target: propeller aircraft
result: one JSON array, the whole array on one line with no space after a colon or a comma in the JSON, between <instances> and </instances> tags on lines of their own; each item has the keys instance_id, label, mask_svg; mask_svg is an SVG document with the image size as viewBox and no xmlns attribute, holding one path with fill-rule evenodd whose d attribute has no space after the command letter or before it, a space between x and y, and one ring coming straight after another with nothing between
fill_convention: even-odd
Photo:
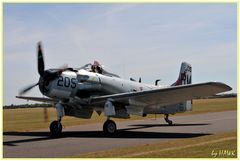
<instances>
[{"instance_id":1,"label":"propeller aircraft","mask_svg":"<svg viewBox=\"0 0 240 161\"><path fill-rule=\"evenodd\" d=\"M195 84L192 84L192 66L184 61L181 65L179 76L176 82L168 86L157 85L160 80L156 80L154 85L142 83L141 78L137 81L133 79L127 80L122 78L116 74L106 71L100 63L95 60L93 64L89 63L79 68L61 67L62 68L45 69L42 47L40 41L37 46L37 50L38 72L40 77L38 82L22 90L16 98L36 101L53 103L56 108L57 115L57 119L50 124L50 131L52 136L59 136L62 132L62 126L61 121L63 116L71 116L81 118L90 119L95 110L99 115L103 112L107 119L103 125L103 132L108 135L114 135L117 131L116 123L109 118L122 118L126 119L133 115L145 116L148 114L163 114L166 122L170 125L173 124L168 115L192 110L192 99L205 96L210 96L233 89L226 84L219 82L207 82ZM38 86L40 91L45 97L34 97L22 96L36 86Z\"/></svg>"}]
</instances>

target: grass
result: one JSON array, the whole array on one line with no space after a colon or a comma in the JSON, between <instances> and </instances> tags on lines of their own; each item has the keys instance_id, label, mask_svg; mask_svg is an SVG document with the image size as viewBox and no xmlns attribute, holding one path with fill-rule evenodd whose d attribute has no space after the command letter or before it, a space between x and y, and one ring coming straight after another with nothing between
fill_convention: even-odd
<instances>
[{"instance_id":1,"label":"grass","mask_svg":"<svg viewBox=\"0 0 240 161\"><path fill-rule=\"evenodd\" d=\"M189 112L185 113L186 114L195 114L199 113L214 112L219 112L229 110L236 110L237 108L237 98L217 98L215 99L201 99L193 100L193 110Z\"/></svg>"},{"instance_id":2,"label":"grass","mask_svg":"<svg viewBox=\"0 0 240 161\"><path fill-rule=\"evenodd\" d=\"M85 153L71 157L84 158L187 158L237 158L237 131L232 131L234 132L229 132L221 134L212 135L199 137L198 138L184 139L162 142L151 144L147 144L135 146L120 148L109 150L89 153Z\"/></svg>"},{"instance_id":3,"label":"grass","mask_svg":"<svg viewBox=\"0 0 240 161\"><path fill-rule=\"evenodd\" d=\"M3 110L3 130L4 132L11 131L29 131L38 129L47 128L51 122L57 118L56 114L56 110L53 108L48 108L48 119L44 120L43 108L27 108L25 109L13 109ZM68 126L80 124L97 123L95 122L103 121L104 117L98 117L96 112L95 114L94 112L92 119L80 119L72 117L63 117L62 122L64 126Z\"/></svg>"},{"instance_id":4,"label":"grass","mask_svg":"<svg viewBox=\"0 0 240 161\"><path fill-rule=\"evenodd\" d=\"M3 110L3 130L4 132L11 131L28 131L40 129L45 128L47 128L52 121L57 119L56 118L56 112L54 108L48 108L48 114L49 116L47 121L44 121L43 113L43 109L41 108L28 108L24 109L7 109ZM210 112L214 112L230 110L236 110L237 108L237 98L223 98L219 99L211 99L193 100L193 111L188 112L177 115L183 115L203 113ZM62 119L63 126L71 126L81 124L101 123L102 122L103 123L106 119L103 114L99 117L98 114L94 112L94 113L91 119L81 119L67 116ZM139 116L132 116L131 120L138 119L146 119ZM149 115L145 118L151 118L155 117L155 115ZM123 121L123 119L113 119L116 121Z\"/></svg>"}]
</instances>

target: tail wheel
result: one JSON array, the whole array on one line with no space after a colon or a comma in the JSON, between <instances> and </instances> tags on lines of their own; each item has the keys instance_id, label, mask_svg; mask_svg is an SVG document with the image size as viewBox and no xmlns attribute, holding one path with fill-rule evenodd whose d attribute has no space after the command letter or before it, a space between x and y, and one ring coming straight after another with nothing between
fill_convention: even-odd
<instances>
[{"instance_id":1,"label":"tail wheel","mask_svg":"<svg viewBox=\"0 0 240 161\"><path fill-rule=\"evenodd\" d=\"M62 131L62 124L58 121L53 121L50 125L49 129L50 127L50 131L52 136L56 137L60 136L60 135Z\"/></svg>"},{"instance_id":2,"label":"tail wheel","mask_svg":"<svg viewBox=\"0 0 240 161\"><path fill-rule=\"evenodd\" d=\"M172 126L173 124L174 123L170 120L169 119L169 114L165 114L165 118L164 116L165 121L170 125L168 126Z\"/></svg>"},{"instance_id":3,"label":"tail wheel","mask_svg":"<svg viewBox=\"0 0 240 161\"><path fill-rule=\"evenodd\" d=\"M104 124L103 126L103 130L105 134L111 135L116 133L117 129L115 122L111 120L107 120Z\"/></svg>"}]
</instances>

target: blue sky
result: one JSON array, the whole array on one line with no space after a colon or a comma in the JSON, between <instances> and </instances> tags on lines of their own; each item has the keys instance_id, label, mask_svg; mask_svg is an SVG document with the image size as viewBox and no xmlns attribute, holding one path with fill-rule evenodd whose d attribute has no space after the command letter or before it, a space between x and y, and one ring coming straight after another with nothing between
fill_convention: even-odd
<instances>
[{"instance_id":1,"label":"blue sky","mask_svg":"<svg viewBox=\"0 0 240 161\"><path fill-rule=\"evenodd\" d=\"M173 83L177 78L179 72L181 61L187 61L193 66L193 83L212 81L218 81L223 82L229 85L233 88L233 92L237 92L237 5L228 3L220 4L105 4L9 4L5 3L3 7L4 33L4 52L3 56L4 60L4 94L3 105L12 104L26 103L26 101L16 99L15 97L20 89L30 84L38 81L39 77L37 72L36 45L37 41L42 41L44 50L45 62L45 67L48 68L58 67L67 64L71 67L78 67L90 62L97 60L109 70L122 76L127 79L131 77L137 79L141 76L144 83L154 83L155 79L162 79L161 83L167 85ZM30 96L42 96L38 89L37 87L26 95Z\"/></svg>"}]
</instances>

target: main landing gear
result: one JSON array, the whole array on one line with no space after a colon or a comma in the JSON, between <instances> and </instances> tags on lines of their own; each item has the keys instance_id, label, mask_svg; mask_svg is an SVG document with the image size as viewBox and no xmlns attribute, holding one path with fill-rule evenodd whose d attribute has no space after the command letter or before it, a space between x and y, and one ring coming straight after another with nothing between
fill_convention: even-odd
<instances>
[{"instance_id":1,"label":"main landing gear","mask_svg":"<svg viewBox=\"0 0 240 161\"><path fill-rule=\"evenodd\" d=\"M53 121L50 125L49 127L51 134L52 137L59 137L61 135L62 131L62 127L61 120L62 118L65 114L64 110L64 106L60 103L62 102L60 102L56 104L57 117L58 118L57 121Z\"/></svg>"},{"instance_id":2,"label":"main landing gear","mask_svg":"<svg viewBox=\"0 0 240 161\"><path fill-rule=\"evenodd\" d=\"M169 126L173 125L173 122L170 120L169 120L168 116L169 118L169 114L165 114L164 118L165 120L169 125Z\"/></svg>"},{"instance_id":3,"label":"main landing gear","mask_svg":"<svg viewBox=\"0 0 240 161\"><path fill-rule=\"evenodd\" d=\"M103 132L107 135L112 135L116 133L117 129L115 122L109 119L107 119L107 122L106 120L103 126Z\"/></svg>"},{"instance_id":4,"label":"main landing gear","mask_svg":"<svg viewBox=\"0 0 240 161\"><path fill-rule=\"evenodd\" d=\"M50 124L49 129L50 127L51 136L55 137L59 137L60 136L62 132L62 128L61 119L58 121L54 121Z\"/></svg>"}]
</instances>

